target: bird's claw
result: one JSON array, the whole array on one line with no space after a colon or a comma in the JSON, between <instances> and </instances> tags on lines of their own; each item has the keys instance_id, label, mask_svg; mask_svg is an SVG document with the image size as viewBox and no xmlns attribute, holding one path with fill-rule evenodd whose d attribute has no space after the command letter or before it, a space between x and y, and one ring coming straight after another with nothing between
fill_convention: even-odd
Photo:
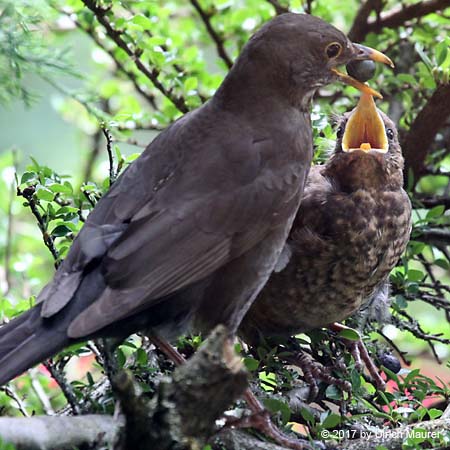
<instances>
[{"instance_id":1,"label":"bird's claw","mask_svg":"<svg viewBox=\"0 0 450 450\"><path fill-rule=\"evenodd\" d=\"M318 396L319 390L317 381L322 381L328 384L337 386L346 392L351 392L351 384L347 381L339 379L331 375L329 368L322 365L305 352L301 352L289 358L288 362L300 368L303 372L304 379L309 386L310 390L308 401L313 401Z\"/></svg>"},{"instance_id":2,"label":"bird's claw","mask_svg":"<svg viewBox=\"0 0 450 450\"><path fill-rule=\"evenodd\" d=\"M352 356L355 362L355 366L358 371L362 372L365 366L369 373L372 378L375 385L379 390L384 390L386 386L385 382L381 377L375 364L370 356L364 343L361 338L355 341L351 341L344 338L344 341ZM341 331L350 328L338 323L334 323L330 328L335 331Z\"/></svg>"},{"instance_id":3,"label":"bird's claw","mask_svg":"<svg viewBox=\"0 0 450 450\"><path fill-rule=\"evenodd\" d=\"M251 391L249 388L244 394L244 398L253 414L239 418L228 419L223 427L248 428L255 428L281 446L294 450L313 450L313 447L308 443L303 440L292 438L288 436L278 429L271 419L270 414Z\"/></svg>"}]
</instances>

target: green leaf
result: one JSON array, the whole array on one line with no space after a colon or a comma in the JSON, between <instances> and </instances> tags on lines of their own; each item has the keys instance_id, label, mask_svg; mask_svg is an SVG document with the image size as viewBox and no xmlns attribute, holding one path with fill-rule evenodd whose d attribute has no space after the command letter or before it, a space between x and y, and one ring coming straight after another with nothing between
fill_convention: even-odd
<instances>
[{"instance_id":1,"label":"green leaf","mask_svg":"<svg viewBox=\"0 0 450 450\"><path fill-rule=\"evenodd\" d=\"M338 414L332 413L330 414L329 414L321 424L323 428L329 429L332 428L336 427L337 425L341 423L341 418Z\"/></svg>"},{"instance_id":2,"label":"green leaf","mask_svg":"<svg viewBox=\"0 0 450 450\"><path fill-rule=\"evenodd\" d=\"M267 398L263 400L264 407L265 406L270 412L275 413L280 412L283 424L286 424L290 419L291 413L289 407L286 402L281 400L271 398Z\"/></svg>"},{"instance_id":3,"label":"green leaf","mask_svg":"<svg viewBox=\"0 0 450 450\"><path fill-rule=\"evenodd\" d=\"M131 22L142 27L142 29L150 29L152 28L154 24L152 22L149 18L142 15L136 15L129 21Z\"/></svg>"},{"instance_id":4,"label":"green leaf","mask_svg":"<svg viewBox=\"0 0 450 450\"><path fill-rule=\"evenodd\" d=\"M437 258L439 259L435 259L434 264L439 267L440 267L445 270L449 270L450 268L450 264L447 260L442 258Z\"/></svg>"},{"instance_id":5,"label":"green leaf","mask_svg":"<svg viewBox=\"0 0 450 450\"><path fill-rule=\"evenodd\" d=\"M147 365L148 361L148 356L146 352L141 348L138 348L136 352L136 360L138 363L138 364L143 366Z\"/></svg>"},{"instance_id":6,"label":"green leaf","mask_svg":"<svg viewBox=\"0 0 450 450\"><path fill-rule=\"evenodd\" d=\"M359 341L361 338L359 334L356 330L350 328L348 329L344 329L339 332L338 337L349 340L354 341Z\"/></svg>"},{"instance_id":7,"label":"green leaf","mask_svg":"<svg viewBox=\"0 0 450 450\"><path fill-rule=\"evenodd\" d=\"M198 83L198 82L197 78L193 77L188 77L184 82L184 90L187 91L191 91L197 89Z\"/></svg>"},{"instance_id":8,"label":"green leaf","mask_svg":"<svg viewBox=\"0 0 450 450\"><path fill-rule=\"evenodd\" d=\"M36 195L39 200L47 201L50 202L54 200L54 193L50 190L41 186L38 186L36 190Z\"/></svg>"},{"instance_id":9,"label":"green leaf","mask_svg":"<svg viewBox=\"0 0 450 450\"><path fill-rule=\"evenodd\" d=\"M68 194L72 194L72 188L64 184L55 183L48 186L48 187L52 192L59 193Z\"/></svg>"},{"instance_id":10,"label":"green leaf","mask_svg":"<svg viewBox=\"0 0 450 450\"><path fill-rule=\"evenodd\" d=\"M121 348L120 347L116 349L117 365L118 363L119 367L124 367L124 366L126 362L126 358L125 354Z\"/></svg>"},{"instance_id":11,"label":"green leaf","mask_svg":"<svg viewBox=\"0 0 450 450\"><path fill-rule=\"evenodd\" d=\"M256 359L249 357L243 359L244 364L249 371L254 371L258 369L259 365L259 361Z\"/></svg>"},{"instance_id":12,"label":"green leaf","mask_svg":"<svg viewBox=\"0 0 450 450\"><path fill-rule=\"evenodd\" d=\"M434 218L438 218L442 217L445 211L445 206L443 205L439 205L432 208L432 209L428 211L426 217L427 219Z\"/></svg>"},{"instance_id":13,"label":"green leaf","mask_svg":"<svg viewBox=\"0 0 450 450\"><path fill-rule=\"evenodd\" d=\"M438 66L441 66L445 61L447 57L448 53L448 45L446 41L445 40L441 42L436 46L435 54L436 56L436 62Z\"/></svg>"},{"instance_id":14,"label":"green leaf","mask_svg":"<svg viewBox=\"0 0 450 450\"><path fill-rule=\"evenodd\" d=\"M425 274L421 271L416 269L409 269L407 273L407 275L408 281L412 282L416 282L421 281L425 278Z\"/></svg>"},{"instance_id":15,"label":"green leaf","mask_svg":"<svg viewBox=\"0 0 450 450\"><path fill-rule=\"evenodd\" d=\"M307 408L303 407L302 407L300 411L301 416L310 424L315 424L315 420L314 416Z\"/></svg>"},{"instance_id":16,"label":"green leaf","mask_svg":"<svg viewBox=\"0 0 450 450\"><path fill-rule=\"evenodd\" d=\"M431 420L433 420L439 418L443 413L444 412L440 410L435 408L432 408L428 410L428 414Z\"/></svg>"},{"instance_id":17,"label":"green leaf","mask_svg":"<svg viewBox=\"0 0 450 450\"><path fill-rule=\"evenodd\" d=\"M73 231L66 225L58 225L51 231L51 235L54 237L62 237L67 235L71 233Z\"/></svg>"},{"instance_id":18,"label":"green leaf","mask_svg":"<svg viewBox=\"0 0 450 450\"><path fill-rule=\"evenodd\" d=\"M28 182L37 180L37 174L34 172L24 172L21 178L20 184L28 183Z\"/></svg>"}]
</instances>

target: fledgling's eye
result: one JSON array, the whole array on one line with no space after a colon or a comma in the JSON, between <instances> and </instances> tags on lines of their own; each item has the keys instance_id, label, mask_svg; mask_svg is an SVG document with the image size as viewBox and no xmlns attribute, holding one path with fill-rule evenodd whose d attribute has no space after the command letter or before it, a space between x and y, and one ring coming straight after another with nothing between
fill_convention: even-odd
<instances>
[{"instance_id":1,"label":"fledgling's eye","mask_svg":"<svg viewBox=\"0 0 450 450\"><path fill-rule=\"evenodd\" d=\"M392 129L388 128L386 131L386 134L389 140L393 140L394 138L394 131Z\"/></svg>"},{"instance_id":2,"label":"fledgling's eye","mask_svg":"<svg viewBox=\"0 0 450 450\"><path fill-rule=\"evenodd\" d=\"M342 138L344 132L344 128L341 126L339 126L336 131L336 135L338 139Z\"/></svg>"},{"instance_id":3,"label":"fledgling's eye","mask_svg":"<svg viewBox=\"0 0 450 450\"><path fill-rule=\"evenodd\" d=\"M332 59L338 57L342 51L342 45L337 42L333 42L328 45L326 49L326 53L329 59Z\"/></svg>"}]
</instances>

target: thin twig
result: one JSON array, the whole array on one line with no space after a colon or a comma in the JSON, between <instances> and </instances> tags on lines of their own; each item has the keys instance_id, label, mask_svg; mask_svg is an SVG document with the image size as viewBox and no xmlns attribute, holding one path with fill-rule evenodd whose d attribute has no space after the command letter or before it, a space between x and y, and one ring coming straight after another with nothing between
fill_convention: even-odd
<instances>
[{"instance_id":1,"label":"thin twig","mask_svg":"<svg viewBox=\"0 0 450 450\"><path fill-rule=\"evenodd\" d=\"M31 210L37 221L42 234L43 240L45 244L53 256L55 268L58 268L60 264L60 256L58 251L56 248L53 237L47 232L47 225L44 219L40 213L38 209L37 204L34 198L34 188L28 187L23 190L23 191L17 188L17 195L22 196L26 199Z\"/></svg>"},{"instance_id":2,"label":"thin twig","mask_svg":"<svg viewBox=\"0 0 450 450\"><path fill-rule=\"evenodd\" d=\"M273 6L277 15L278 15L289 12L289 8L283 6L276 0L265 0Z\"/></svg>"},{"instance_id":3,"label":"thin twig","mask_svg":"<svg viewBox=\"0 0 450 450\"><path fill-rule=\"evenodd\" d=\"M122 32L114 28L107 17L109 10L98 6L94 0L82 0L85 6L90 10L91 10L98 21L104 28L108 36L133 60L138 70L146 76L161 93L175 105L180 112L185 113L189 111L189 109L186 104L184 98L174 96L172 91L168 89L159 81L158 77L160 73L158 69L154 68L151 69L144 64L140 58L140 51L136 50L132 50L122 37Z\"/></svg>"},{"instance_id":4,"label":"thin twig","mask_svg":"<svg viewBox=\"0 0 450 450\"><path fill-rule=\"evenodd\" d=\"M214 42L216 46L217 52L221 59L225 62L226 66L230 69L234 63L226 51L224 45L224 41L222 37L218 34L214 28L211 23L211 19L212 15L204 10L201 6L197 0L189 0L198 13L206 28L210 36Z\"/></svg>"},{"instance_id":5,"label":"thin twig","mask_svg":"<svg viewBox=\"0 0 450 450\"><path fill-rule=\"evenodd\" d=\"M51 359L50 359L43 363L44 365L50 373L52 377L57 383L61 390L64 396L71 407L73 414L77 415L81 413L78 403L77 398L70 383L68 382L62 369L58 368Z\"/></svg>"},{"instance_id":6,"label":"thin twig","mask_svg":"<svg viewBox=\"0 0 450 450\"><path fill-rule=\"evenodd\" d=\"M109 179L110 185L111 187L115 180L117 175L114 170L114 160L112 150L112 138L111 134L107 128L102 123L101 128L102 132L105 137L106 141L106 148L108 156L109 164Z\"/></svg>"},{"instance_id":7,"label":"thin twig","mask_svg":"<svg viewBox=\"0 0 450 450\"><path fill-rule=\"evenodd\" d=\"M5 386L0 388L3 392L17 404L19 410L23 416L28 417L30 416L27 411L26 408L21 399L17 394L12 386Z\"/></svg>"}]
</instances>

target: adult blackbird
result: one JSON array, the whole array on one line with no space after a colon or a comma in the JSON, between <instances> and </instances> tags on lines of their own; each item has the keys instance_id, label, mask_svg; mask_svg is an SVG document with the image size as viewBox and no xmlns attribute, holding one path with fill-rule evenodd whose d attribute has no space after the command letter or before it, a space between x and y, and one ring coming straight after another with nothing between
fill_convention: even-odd
<instances>
[{"instance_id":1,"label":"adult blackbird","mask_svg":"<svg viewBox=\"0 0 450 450\"><path fill-rule=\"evenodd\" d=\"M228 327L231 334L235 332L243 316L272 271L284 244L299 204L312 155L312 141L309 111L312 96L318 88L339 78L371 93L370 88L335 71L337 66L353 60L373 59L392 64L389 59L378 52L352 43L337 29L317 18L308 15L284 14L267 23L251 38L213 98L203 106L187 114L159 134L138 159L128 167L91 213L53 279L39 294L36 306L0 329L0 385L73 342L100 336L124 337L142 328L167 338L181 334L189 324L205 333L220 322Z\"/></svg>"},{"instance_id":2,"label":"adult blackbird","mask_svg":"<svg viewBox=\"0 0 450 450\"><path fill-rule=\"evenodd\" d=\"M350 316L383 288L390 273L406 247L411 229L411 204L403 187L403 159L394 123L375 106L372 96L363 93L356 108L341 119L337 132L337 141L334 153L325 165L314 166L309 173L302 202L279 260L271 277L242 321L239 332L247 342L256 344L261 336L289 336L317 328L329 326Z\"/></svg>"}]
</instances>

